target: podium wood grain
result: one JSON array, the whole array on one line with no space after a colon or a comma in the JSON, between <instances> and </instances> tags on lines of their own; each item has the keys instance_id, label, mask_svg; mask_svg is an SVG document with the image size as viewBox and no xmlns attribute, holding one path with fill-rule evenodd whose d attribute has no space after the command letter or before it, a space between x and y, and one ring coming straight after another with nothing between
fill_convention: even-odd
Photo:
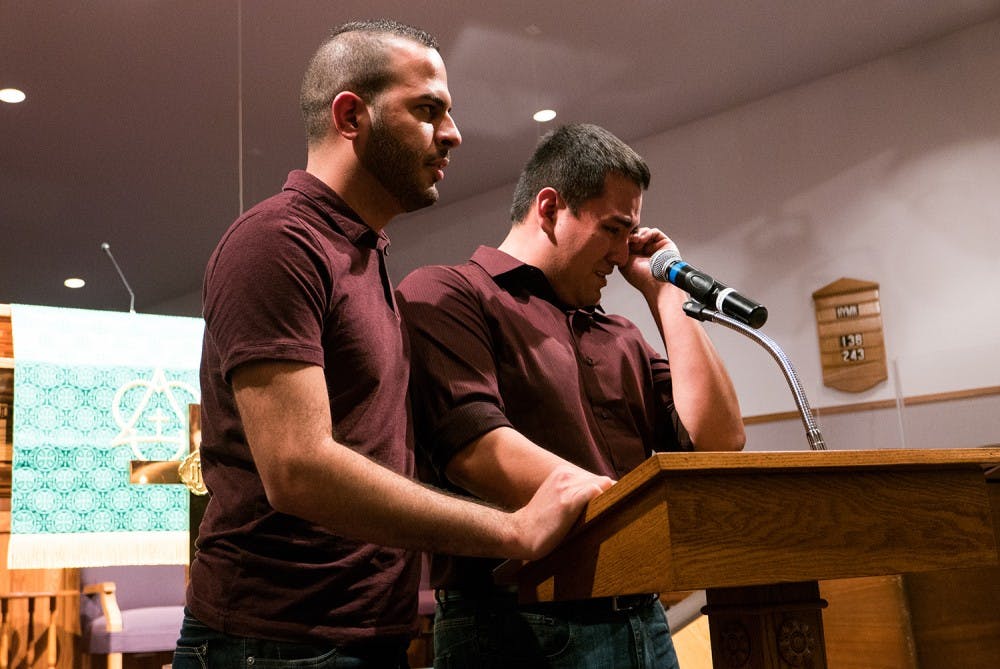
<instances>
[{"instance_id":1,"label":"podium wood grain","mask_svg":"<svg viewBox=\"0 0 1000 669\"><path fill-rule=\"evenodd\" d=\"M523 601L567 600L625 594L707 589L709 600L733 608L741 601L750 609L778 614L758 622L762 635L786 644L805 628L821 646L809 660L815 668L825 667L817 581L996 564L1000 555L1000 480L991 481L985 473L1000 465L1000 447L973 449L766 452L762 453L667 453L654 455L588 506L581 526L561 547L542 560L522 565L515 575ZM786 616L802 593L816 616L803 622ZM785 666L776 649L765 659L732 666ZM733 636L723 639L733 647Z\"/></svg>"}]
</instances>

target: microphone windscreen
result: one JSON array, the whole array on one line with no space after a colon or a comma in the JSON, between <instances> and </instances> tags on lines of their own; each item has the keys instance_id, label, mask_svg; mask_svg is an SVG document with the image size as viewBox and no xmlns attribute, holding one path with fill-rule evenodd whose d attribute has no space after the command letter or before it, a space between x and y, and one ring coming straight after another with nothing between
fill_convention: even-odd
<instances>
[{"instance_id":1,"label":"microphone windscreen","mask_svg":"<svg viewBox=\"0 0 1000 669\"><path fill-rule=\"evenodd\" d=\"M679 253L675 249L669 248L664 248L655 252L650 258L650 270L653 277L660 281L669 281L668 276L668 268L673 262L681 260Z\"/></svg>"}]
</instances>

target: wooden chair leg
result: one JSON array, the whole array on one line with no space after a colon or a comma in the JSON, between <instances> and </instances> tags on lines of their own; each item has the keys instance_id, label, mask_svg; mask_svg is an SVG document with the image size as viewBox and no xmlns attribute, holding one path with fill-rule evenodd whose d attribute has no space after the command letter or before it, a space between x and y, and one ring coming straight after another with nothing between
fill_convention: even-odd
<instances>
[{"instance_id":1,"label":"wooden chair leg","mask_svg":"<svg viewBox=\"0 0 1000 669\"><path fill-rule=\"evenodd\" d=\"M49 596L49 618L47 630L46 656L47 664L47 669L55 669L57 660L57 637L56 620L57 598L54 596Z\"/></svg>"},{"instance_id":2,"label":"wooden chair leg","mask_svg":"<svg viewBox=\"0 0 1000 669\"><path fill-rule=\"evenodd\" d=\"M26 641L26 663L28 667L33 667L35 659L34 628L35 622L34 618L35 606L35 598L30 596L27 600L28 614Z\"/></svg>"},{"instance_id":3,"label":"wooden chair leg","mask_svg":"<svg viewBox=\"0 0 1000 669\"><path fill-rule=\"evenodd\" d=\"M0 602L0 669L8 669L10 662L10 637L11 633L10 624L8 618L8 600L2 599Z\"/></svg>"}]
</instances>

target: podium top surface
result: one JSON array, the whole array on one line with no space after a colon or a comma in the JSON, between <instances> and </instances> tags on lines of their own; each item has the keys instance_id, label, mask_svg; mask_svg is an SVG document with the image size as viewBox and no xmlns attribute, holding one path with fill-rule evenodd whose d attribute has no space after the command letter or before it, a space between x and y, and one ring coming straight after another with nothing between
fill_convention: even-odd
<instances>
[{"instance_id":1,"label":"podium top surface","mask_svg":"<svg viewBox=\"0 0 1000 669\"><path fill-rule=\"evenodd\" d=\"M931 449L825 450L819 451L666 452L654 454L607 491L591 501L586 510L584 518L588 521L599 515L658 476L689 474L696 472L720 474L727 472L751 473L758 472L762 474L783 471L810 471L843 469L862 470L880 469L893 470L968 468L980 467L986 470L997 470L1000 466L1000 444L977 448Z\"/></svg>"},{"instance_id":2,"label":"podium top surface","mask_svg":"<svg viewBox=\"0 0 1000 669\"><path fill-rule=\"evenodd\" d=\"M997 563L1000 549L1000 446L966 449L907 449L771 452L691 452L655 454L588 505L582 524L548 557L496 575L516 579L524 601L562 600L647 592L672 592L706 588L736 587L913 572Z\"/></svg>"}]
</instances>

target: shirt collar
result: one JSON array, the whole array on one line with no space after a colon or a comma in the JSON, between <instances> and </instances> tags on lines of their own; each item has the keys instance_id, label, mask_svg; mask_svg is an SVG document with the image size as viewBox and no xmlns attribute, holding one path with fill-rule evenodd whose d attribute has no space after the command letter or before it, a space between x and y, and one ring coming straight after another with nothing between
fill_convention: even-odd
<instances>
[{"instance_id":1,"label":"shirt collar","mask_svg":"<svg viewBox=\"0 0 1000 669\"><path fill-rule=\"evenodd\" d=\"M564 312L580 311L591 314L604 311L599 304L578 309L567 305L559 299L547 278L539 268L528 264L496 248L479 246L469 261L479 266L491 276L497 284L509 292L526 291L549 302Z\"/></svg>"},{"instance_id":2,"label":"shirt collar","mask_svg":"<svg viewBox=\"0 0 1000 669\"><path fill-rule=\"evenodd\" d=\"M390 241L384 231L376 232L366 225L361 217L331 188L315 176L304 170L294 170L289 175L282 190L294 190L314 203L328 221L356 246L364 246L384 251L388 248Z\"/></svg>"}]
</instances>

